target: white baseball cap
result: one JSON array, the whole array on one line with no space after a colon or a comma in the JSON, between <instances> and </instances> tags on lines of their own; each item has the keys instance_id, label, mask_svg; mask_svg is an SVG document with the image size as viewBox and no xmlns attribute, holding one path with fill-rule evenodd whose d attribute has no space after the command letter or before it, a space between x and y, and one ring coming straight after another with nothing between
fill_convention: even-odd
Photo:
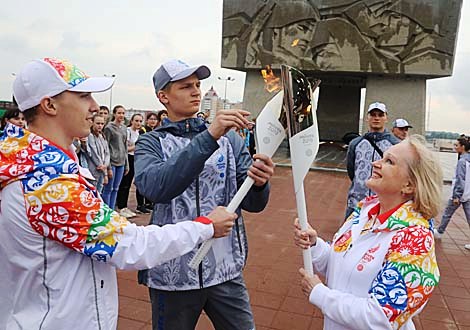
<instances>
[{"instance_id":1,"label":"white baseball cap","mask_svg":"<svg viewBox=\"0 0 470 330\"><path fill-rule=\"evenodd\" d=\"M191 67L186 63L181 60L171 60L166 62L160 66L153 76L153 81L154 87L157 92L162 89L170 82L181 80L186 78L192 75L192 74L196 74L199 80L205 79L209 77L211 73L208 67L204 65L196 66Z\"/></svg>"},{"instance_id":2,"label":"white baseball cap","mask_svg":"<svg viewBox=\"0 0 470 330\"><path fill-rule=\"evenodd\" d=\"M398 128L403 128L407 127L410 128L414 127L412 126L404 119L398 118L400 119L396 119L393 123L393 128L397 127Z\"/></svg>"},{"instance_id":3,"label":"white baseball cap","mask_svg":"<svg viewBox=\"0 0 470 330\"><path fill-rule=\"evenodd\" d=\"M381 111L385 113L387 113L388 112L385 104L380 102L374 102L370 104L368 108L368 113L376 109Z\"/></svg>"},{"instance_id":4,"label":"white baseball cap","mask_svg":"<svg viewBox=\"0 0 470 330\"><path fill-rule=\"evenodd\" d=\"M60 60L52 58L45 58L31 61L23 67L20 73L17 74L13 86L13 94L20 111L24 111L38 105L44 97L53 97L65 91L80 92L102 92L111 88L114 83L114 78L108 77L90 77L74 65L64 60Z\"/></svg>"}]
</instances>

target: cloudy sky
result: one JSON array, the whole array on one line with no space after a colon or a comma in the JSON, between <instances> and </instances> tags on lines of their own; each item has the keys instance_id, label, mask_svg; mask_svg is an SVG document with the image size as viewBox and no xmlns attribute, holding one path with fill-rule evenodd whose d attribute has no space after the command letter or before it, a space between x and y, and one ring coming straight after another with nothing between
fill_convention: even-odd
<instances>
[{"instance_id":1,"label":"cloudy sky","mask_svg":"<svg viewBox=\"0 0 470 330\"><path fill-rule=\"evenodd\" d=\"M138 109L161 109L154 95L151 80L153 73L162 62L172 58L180 58L191 64L206 64L212 69L213 75L202 83L203 93L213 85L223 98L224 82L216 77L233 77L236 81L228 82L227 97L232 101L243 100L244 73L220 68L222 20L222 0L174 0L170 1L154 0L105 0L97 1L85 0L70 2L65 6L63 1L49 0L35 1L17 0L4 3L0 12L0 100L10 100L13 75L29 60L46 56L69 59L90 75L116 75L117 79L112 92L112 103ZM453 77L428 81L429 114L428 128L432 130L444 130L470 134L470 18L470 3L464 1L460 24ZM99 103L110 104L110 92L95 95Z\"/></svg>"}]
</instances>

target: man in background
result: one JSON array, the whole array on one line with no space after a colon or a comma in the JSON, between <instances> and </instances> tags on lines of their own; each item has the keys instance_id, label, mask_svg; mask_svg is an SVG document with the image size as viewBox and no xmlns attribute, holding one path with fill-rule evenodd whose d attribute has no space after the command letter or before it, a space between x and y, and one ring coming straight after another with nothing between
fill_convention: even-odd
<instances>
[{"instance_id":1,"label":"man in background","mask_svg":"<svg viewBox=\"0 0 470 330\"><path fill-rule=\"evenodd\" d=\"M409 133L409 129L413 127L404 119L398 118L400 119L396 119L393 123L392 132L395 137L401 140L403 140L407 137Z\"/></svg>"}]
</instances>

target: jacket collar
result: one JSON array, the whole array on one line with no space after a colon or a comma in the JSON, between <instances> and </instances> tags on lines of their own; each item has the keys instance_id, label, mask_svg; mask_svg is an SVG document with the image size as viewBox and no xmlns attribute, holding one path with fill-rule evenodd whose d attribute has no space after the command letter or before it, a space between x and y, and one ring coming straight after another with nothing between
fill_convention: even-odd
<instances>
[{"instance_id":1,"label":"jacket collar","mask_svg":"<svg viewBox=\"0 0 470 330\"><path fill-rule=\"evenodd\" d=\"M190 132L197 133L201 132L207 129L207 125L203 119L197 118L189 118L176 122L172 122L167 119L164 121L163 125L155 129L154 131L165 131L175 135L180 136Z\"/></svg>"},{"instance_id":2,"label":"jacket collar","mask_svg":"<svg viewBox=\"0 0 470 330\"><path fill-rule=\"evenodd\" d=\"M430 221L422 216L419 212L415 211L413 205L413 201L410 200L404 203L389 216L385 221L375 228L374 232L378 232L385 231L383 232L396 231L405 228L413 226L422 226L426 228L430 228ZM378 196L372 196L367 198L358 204L360 209L359 213L361 217L363 216L368 217L368 211L373 207L379 203ZM363 210L366 212L361 212Z\"/></svg>"}]
</instances>

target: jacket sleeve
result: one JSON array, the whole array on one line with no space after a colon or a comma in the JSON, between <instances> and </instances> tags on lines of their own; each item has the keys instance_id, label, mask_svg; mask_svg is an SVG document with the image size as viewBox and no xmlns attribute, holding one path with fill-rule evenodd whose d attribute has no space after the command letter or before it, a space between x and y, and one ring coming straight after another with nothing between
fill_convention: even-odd
<instances>
[{"instance_id":1,"label":"jacket sleeve","mask_svg":"<svg viewBox=\"0 0 470 330\"><path fill-rule=\"evenodd\" d=\"M322 309L323 313L336 322L340 323L352 329L398 329L420 311L425 305L439 280L439 273L436 262L433 236L429 229L418 226L413 226L398 231L393 237L386 255L382 268L372 283L367 297L361 297L331 289L322 284L315 286L310 295L310 302Z\"/></svg>"},{"instance_id":2,"label":"jacket sleeve","mask_svg":"<svg viewBox=\"0 0 470 330\"><path fill-rule=\"evenodd\" d=\"M101 163L100 165L100 158L98 155L96 148L96 142L97 144L96 138L92 135L94 134L90 134L87 141L87 149L89 157L89 158L91 161L95 166L96 167L102 165Z\"/></svg>"},{"instance_id":3,"label":"jacket sleeve","mask_svg":"<svg viewBox=\"0 0 470 330\"><path fill-rule=\"evenodd\" d=\"M461 199L465 188L466 166L466 160L462 158L457 163L455 178L455 181L452 194L452 199L457 199L455 198Z\"/></svg>"},{"instance_id":4,"label":"jacket sleeve","mask_svg":"<svg viewBox=\"0 0 470 330\"><path fill-rule=\"evenodd\" d=\"M353 139L349 145L347 155L347 169L348 175L351 181L353 181L355 172L355 150L357 146L357 144L364 138L360 137L358 137Z\"/></svg>"},{"instance_id":5,"label":"jacket sleeve","mask_svg":"<svg viewBox=\"0 0 470 330\"><path fill-rule=\"evenodd\" d=\"M319 237L317 237L316 245L311 247L310 250L312 258L312 261L315 272L320 274L324 276L327 271L328 261L331 249L330 245L323 240Z\"/></svg>"},{"instance_id":6,"label":"jacket sleeve","mask_svg":"<svg viewBox=\"0 0 470 330\"><path fill-rule=\"evenodd\" d=\"M77 175L67 175L50 180L40 188L25 194L27 217L33 229L40 234L82 254L103 262L109 263L121 269L147 269L190 252L200 243L213 235L213 224L205 224L193 221L185 221L177 224L160 227L155 225L139 226L129 222L107 206L88 186L85 180Z\"/></svg>"},{"instance_id":7,"label":"jacket sleeve","mask_svg":"<svg viewBox=\"0 0 470 330\"><path fill-rule=\"evenodd\" d=\"M247 171L251 166L253 161L248 149L245 145L244 141L235 131L230 131L226 134L230 141L236 160L236 167L237 187L239 188L243 183L247 176ZM245 197L241 204L242 209L249 212L261 212L266 206L268 202L270 189L269 183L266 183L263 187L258 187L253 185Z\"/></svg>"},{"instance_id":8,"label":"jacket sleeve","mask_svg":"<svg viewBox=\"0 0 470 330\"><path fill-rule=\"evenodd\" d=\"M189 185L193 182L203 169L206 160L220 147L207 130L195 136L187 146L177 151L167 159L164 159L159 137L152 132L142 135L137 142L135 153L135 184L140 193L153 202L160 203L167 203L172 199L184 192Z\"/></svg>"}]
</instances>

